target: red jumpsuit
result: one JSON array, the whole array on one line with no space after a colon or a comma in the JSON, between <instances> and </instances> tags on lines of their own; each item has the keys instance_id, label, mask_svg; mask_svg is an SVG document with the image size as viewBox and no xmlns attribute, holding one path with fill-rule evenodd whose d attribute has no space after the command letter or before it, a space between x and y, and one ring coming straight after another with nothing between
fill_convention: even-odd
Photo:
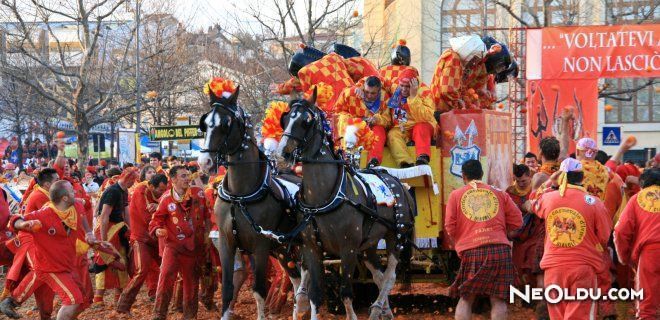
<instances>
[{"instance_id":1,"label":"red jumpsuit","mask_svg":"<svg viewBox=\"0 0 660 320\"><path fill-rule=\"evenodd\" d=\"M553 284L568 289L571 294L575 296L577 288L601 288L602 292L607 292L608 288L603 288L598 280L602 278L601 274L609 272L603 260L603 253L607 245L611 229L611 221L607 215L602 213L606 210L603 203L595 197L587 194L583 188L569 185L562 197L559 191L548 192L543 194L536 204L535 213L545 221L546 229L544 252L540 267L544 270L544 282L545 288ZM590 315L595 317L597 301L564 301L554 304L548 304L548 311L551 319L578 319L585 318Z\"/></svg>"},{"instance_id":2,"label":"red jumpsuit","mask_svg":"<svg viewBox=\"0 0 660 320\"><path fill-rule=\"evenodd\" d=\"M7 223L10 217L10 210L8 201L6 199L6 195L4 191L0 190L0 266L4 266L11 265L13 258L13 254L7 247L5 243L9 238L13 235L11 231L7 230Z\"/></svg>"},{"instance_id":3,"label":"red jumpsuit","mask_svg":"<svg viewBox=\"0 0 660 320\"><path fill-rule=\"evenodd\" d=\"M77 203L65 212L60 212L51 205L45 206L40 210L21 216L12 217L9 226L13 226L16 221L21 218L26 221L37 220L41 222L42 226L40 230L31 232L34 238L35 257L34 270L29 272L19 285L12 293L12 298L20 304L38 290L48 289L58 295L63 305L80 305L84 308L88 305L83 296L80 275L75 269L76 251L76 245L83 229L82 224L83 215L85 210L81 203ZM37 299L37 306L49 305L52 312L52 294L48 300ZM45 310L41 310L43 316Z\"/></svg>"},{"instance_id":4,"label":"red jumpsuit","mask_svg":"<svg viewBox=\"0 0 660 320\"><path fill-rule=\"evenodd\" d=\"M512 259L515 267L516 267L519 284L527 284L536 283L532 281L534 261L536 250L536 241L534 234L539 227L543 227L540 220L532 213L525 212L523 215L523 225L522 229L518 230L513 238ZM530 198L531 188L523 190L518 188L515 184L506 189L506 191L519 209L521 209L523 203Z\"/></svg>"},{"instance_id":5,"label":"red jumpsuit","mask_svg":"<svg viewBox=\"0 0 660 320\"><path fill-rule=\"evenodd\" d=\"M181 274L183 289L183 311L185 319L194 319L197 315L199 279L207 245L209 217L203 190L197 187L190 187L182 198L177 197L172 188L161 197L157 211L155 212L149 225L150 234L155 235L156 230L161 228L167 230L167 235L164 240L164 248L154 310L155 318L164 319L172 296L177 274Z\"/></svg>"},{"instance_id":6,"label":"red jumpsuit","mask_svg":"<svg viewBox=\"0 0 660 320\"><path fill-rule=\"evenodd\" d=\"M158 199L154 194L151 186L146 182L142 182L134 187L130 202L129 209L130 226L131 226L130 240L132 244L133 252L133 258L135 266L135 271L133 276L124 289L117 304L117 310L120 312L128 312L133 304L140 289L151 273L159 271L160 259L158 249L158 241L149 234L148 228L151 217L154 211L149 211L148 206L152 204L158 204Z\"/></svg>"},{"instance_id":7,"label":"red jumpsuit","mask_svg":"<svg viewBox=\"0 0 660 320\"><path fill-rule=\"evenodd\" d=\"M637 319L660 319L660 295L657 290L660 286L660 237L660 191L660 186L655 185L643 189L631 198L623 212L614 230L614 241L619 260L622 264L631 265L636 268L636 290L643 289L644 299L637 302Z\"/></svg>"},{"instance_id":8,"label":"red jumpsuit","mask_svg":"<svg viewBox=\"0 0 660 320\"><path fill-rule=\"evenodd\" d=\"M13 290L29 269L32 269L35 258L34 256L33 237L31 233L19 230L17 236L13 239L8 240L7 242L14 252L14 257L13 262L7 274L5 287L9 290ZM38 185L34 185L33 190L25 201L25 203L22 214L30 213L40 209L48 202L50 201L49 192Z\"/></svg>"}]
</instances>

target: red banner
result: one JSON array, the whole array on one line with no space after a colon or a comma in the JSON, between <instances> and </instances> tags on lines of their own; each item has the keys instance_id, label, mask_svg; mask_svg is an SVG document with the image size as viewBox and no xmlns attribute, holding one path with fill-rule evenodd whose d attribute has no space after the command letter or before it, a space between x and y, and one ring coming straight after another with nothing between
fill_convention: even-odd
<instances>
[{"instance_id":1,"label":"red banner","mask_svg":"<svg viewBox=\"0 0 660 320\"><path fill-rule=\"evenodd\" d=\"M541 56L541 79L585 79L608 78L641 77L660 77L660 24L643 24L637 25L562 27L545 28L541 30L541 45L536 47L536 54Z\"/></svg>"},{"instance_id":2,"label":"red banner","mask_svg":"<svg viewBox=\"0 0 660 320\"><path fill-rule=\"evenodd\" d=\"M561 114L565 108L574 108L574 118L569 125L569 132L571 139L570 153L575 151L574 141L583 137L590 137L596 140L598 101L597 80L587 79L589 80L527 80L527 142L528 150L538 155L539 147L539 142L543 137L552 136L559 137L559 133L562 129Z\"/></svg>"}]
</instances>

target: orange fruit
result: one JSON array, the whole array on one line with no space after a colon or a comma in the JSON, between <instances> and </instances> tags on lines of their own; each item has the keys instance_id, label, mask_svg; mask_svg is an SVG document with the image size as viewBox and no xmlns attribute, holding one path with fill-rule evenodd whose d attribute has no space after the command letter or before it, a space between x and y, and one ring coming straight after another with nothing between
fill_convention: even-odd
<instances>
[{"instance_id":1,"label":"orange fruit","mask_svg":"<svg viewBox=\"0 0 660 320\"><path fill-rule=\"evenodd\" d=\"M62 131L58 131L56 135L57 138L60 139L64 138L65 137L65 133Z\"/></svg>"},{"instance_id":2,"label":"orange fruit","mask_svg":"<svg viewBox=\"0 0 660 320\"><path fill-rule=\"evenodd\" d=\"M520 113L524 114L527 113L527 109L526 108L522 108L520 111Z\"/></svg>"},{"instance_id":3,"label":"orange fruit","mask_svg":"<svg viewBox=\"0 0 660 320\"><path fill-rule=\"evenodd\" d=\"M473 88L469 88L467 92L469 93L467 94L473 95L475 94L475 90Z\"/></svg>"},{"instance_id":4,"label":"orange fruit","mask_svg":"<svg viewBox=\"0 0 660 320\"><path fill-rule=\"evenodd\" d=\"M608 112L612 110L613 110L613 106L609 104L608 104L606 105L605 105L604 109L606 109L604 110Z\"/></svg>"},{"instance_id":5,"label":"orange fruit","mask_svg":"<svg viewBox=\"0 0 660 320\"><path fill-rule=\"evenodd\" d=\"M287 266L290 270L291 269L295 268L295 263L293 261L289 261L287 264Z\"/></svg>"},{"instance_id":6,"label":"orange fruit","mask_svg":"<svg viewBox=\"0 0 660 320\"><path fill-rule=\"evenodd\" d=\"M359 15L359 13L356 9L354 12L353 10L352 16L354 17L358 17Z\"/></svg>"},{"instance_id":7,"label":"orange fruit","mask_svg":"<svg viewBox=\"0 0 660 320\"><path fill-rule=\"evenodd\" d=\"M474 100L478 100L479 99L479 95L475 93L476 94L472 94L474 95L472 96Z\"/></svg>"},{"instance_id":8,"label":"orange fruit","mask_svg":"<svg viewBox=\"0 0 660 320\"><path fill-rule=\"evenodd\" d=\"M626 140L627 143L632 144L636 144L637 142L637 140L635 136L631 135L632 136L629 136Z\"/></svg>"},{"instance_id":9,"label":"orange fruit","mask_svg":"<svg viewBox=\"0 0 660 320\"><path fill-rule=\"evenodd\" d=\"M498 109L503 109L504 108L504 104L503 103L499 103L497 106Z\"/></svg>"},{"instance_id":10,"label":"orange fruit","mask_svg":"<svg viewBox=\"0 0 660 320\"><path fill-rule=\"evenodd\" d=\"M647 72L652 72L653 70L651 66L648 66L646 69Z\"/></svg>"}]
</instances>

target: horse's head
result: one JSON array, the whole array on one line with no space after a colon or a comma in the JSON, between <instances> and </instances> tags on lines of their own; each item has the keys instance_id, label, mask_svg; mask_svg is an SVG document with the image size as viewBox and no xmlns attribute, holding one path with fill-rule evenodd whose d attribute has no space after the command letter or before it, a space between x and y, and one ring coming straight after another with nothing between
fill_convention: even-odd
<instances>
[{"instance_id":1,"label":"horse's head","mask_svg":"<svg viewBox=\"0 0 660 320\"><path fill-rule=\"evenodd\" d=\"M310 100L304 99L297 99L289 101L289 111L283 114L280 121L283 129L283 134L279 146L278 153L283 156L288 160L291 160L295 152L304 157L310 157L316 153L322 146L324 134L322 112L315 104L317 95L316 88Z\"/></svg>"},{"instance_id":2,"label":"horse's head","mask_svg":"<svg viewBox=\"0 0 660 320\"><path fill-rule=\"evenodd\" d=\"M205 133L204 145L198 160L201 169L207 171L213 166L214 160L217 155L225 156L232 155L245 148L245 142L249 137L249 133L247 129L251 127L249 120L249 116L245 112L237 103L240 86L238 86L233 94L227 97L223 96L219 97L214 94L212 90L209 90L210 102L211 110L202 116L199 122L199 129Z\"/></svg>"}]
</instances>

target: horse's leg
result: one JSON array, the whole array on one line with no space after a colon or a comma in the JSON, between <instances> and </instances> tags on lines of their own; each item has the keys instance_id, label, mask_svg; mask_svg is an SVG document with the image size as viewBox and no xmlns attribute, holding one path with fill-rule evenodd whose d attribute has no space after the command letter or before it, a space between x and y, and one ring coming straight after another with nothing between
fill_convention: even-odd
<instances>
[{"instance_id":1,"label":"horse's leg","mask_svg":"<svg viewBox=\"0 0 660 320\"><path fill-rule=\"evenodd\" d=\"M311 309L311 320L318 320L318 312L322 303L323 295L323 289L321 281L321 275L323 271L322 266L322 262L320 253L309 245L303 245L302 252L303 250L303 259L307 266L307 272L309 279L309 297ZM297 295L297 300L300 300L300 295ZM297 316L303 316L299 312ZM303 288L302 284L300 289Z\"/></svg>"},{"instance_id":2,"label":"horse's leg","mask_svg":"<svg viewBox=\"0 0 660 320\"><path fill-rule=\"evenodd\" d=\"M265 320L265 299L267 294L266 281L266 274L268 266L268 260L269 254L268 250L270 245L267 241L265 244L261 242L260 246L253 255L254 262L252 267L253 267L254 280L253 285L253 295L256 301L257 311L258 312L257 317L258 320Z\"/></svg>"},{"instance_id":3,"label":"horse's leg","mask_svg":"<svg viewBox=\"0 0 660 320\"><path fill-rule=\"evenodd\" d=\"M301 274L300 283L298 287L294 292L295 293L294 298L295 302L294 307L294 311L293 320L297 320L299 315L302 315L310 309L310 302L308 293L308 289L310 286L310 274L306 267L303 266L301 269Z\"/></svg>"},{"instance_id":4,"label":"horse's leg","mask_svg":"<svg viewBox=\"0 0 660 320\"><path fill-rule=\"evenodd\" d=\"M357 320L357 316L352 306L353 299L352 280L355 267L357 263L357 249L346 249L340 254L342 266L342 276L340 294L345 307L347 320Z\"/></svg>"},{"instance_id":5,"label":"horse's leg","mask_svg":"<svg viewBox=\"0 0 660 320\"><path fill-rule=\"evenodd\" d=\"M390 243L388 243L388 255L387 266L383 276L382 288L380 288L378 298L370 308L370 320L377 320L382 316L389 319L394 318L389 310L389 305L386 310L386 303L388 303L388 297L390 292L394 285L396 278L396 267L398 263L398 258L394 251L395 242L390 247Z\"/></svg>"},{"instance_id":6,"label":"horse's leg","mask_svg":"<svg viewBox=\"0 0 660 320\"><path fill-rule=\"evenodd\" d=\"M380 262L380 258L377 253L376 250L377 247L373 247L366 250L365 253L367 259L364 263L368 270L371 272L374 283L378 286L379 292L383 289L384 274L381 270L382 266ZM387 296L383 305L383 313L385 316L385 318L394 318L389 307L389 300Z\"/></svg>"},{"instance_id":7,"label":"horse's leg","mask_svg":"<svg viewBox=\"0 0 660 320\"><path fill-rule=\"evenodd\" d=\"M233 283L234 267L234 259L236 251L236 246L228 244L227 237L220 237L219 253L221 261L222 275L222 320L229 320L231 317L232 311L230 307L233 296L234 287Z\"/></svg>"}]
</instances>

